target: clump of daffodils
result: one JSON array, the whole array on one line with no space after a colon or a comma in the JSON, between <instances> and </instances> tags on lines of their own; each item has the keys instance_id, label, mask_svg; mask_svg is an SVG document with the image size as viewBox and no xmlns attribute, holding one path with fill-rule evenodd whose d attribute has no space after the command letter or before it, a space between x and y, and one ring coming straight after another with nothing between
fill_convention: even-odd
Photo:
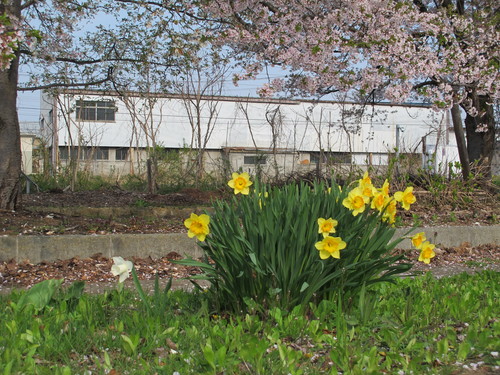
<instances>
[{"instance_id":1,"label":"clump of daffodils","mask_svg":"<svg viewBox=\"0 0 500 375\"><path fill-rule=\"evenodd\" d=\"M413 187L408 187L403 191L398 191L391 196L389 183L386 179L380 189L374 186L368 172L365 173L354 188L348 192L346 197L342 200L342 205L351 211L352 215L356 216L370 209L374 210L379 212L381 220L393 226L397 214L398 204L405 210L409 210L411 205L417 201L413 193ZM331 218L317 218L318 234L322 236L321 240L315 243L315 248L319 251L320 259L326 259L330 257L340 259L340 251L346 249L348 244L339 237L330 236L336 232L338 221ZM195 237L200 241L204 241L209 232L210 217L204 214L199 216L193 213L184 223L187 229L189 238ZM413 246L421 251L420 255L418 260L428 264L435 255L434 250L435 246L426 241L425 234L421 232L412 237ZM250 188L253 184L248 173L236 173L232 173L232 179L226 184L233 190L235 194L250 195ZM263 209L263 201L259 199L259 208ZM263 196L266 200L269 196L266 191ZM331 187L327 192L331 193Z\"/></svg>"},{"instance_id":2,"label":"clump of daffodils","mask_svg":"<svg viewBox=\"0 0 500 375\"><path fill-rule=\"evenodd\" d=\"M390 195L390 184L386 179L383 185L379 188L374 187L367 171L362 177L358 182L357 186L350 191L347 197L343 200L342 204L351 211L353 216L357 216L358 214L362 213L369 207L380 212L382 220L390 224L394 224L397 212L398 202L404 210L409 210L412 204L416 203L416 198L413 192L413 187L408 187L403 191L396 191L392 197ZM415 248L422 250L418 260L428 264L435 255L434 250L435 246L427 241L423 232L421 232L412 237L412 242Z\"/></svg>"},{"instance_id":3,"label":"clump of daffodils","mask_svg":"<svg viewBox=\"0 0 500 375\"><path fill-rule=\"evenodd\" d=\"M407 187L404 192L399 191L395 193L393 197L390 196L390 183L386 180L381 188L375 188L367 172L365 172L362 178L358 181L358 185L348 193L348 196L343 200L342 204L352 212L354 217L365 211L368 206L372 209L377 210L382 214L382 219L390 224L394 224L397 211L396 203L400 203L405 210L409 210L411 205L416 202L416 198L413 193L413 187Z\"/></svg>"}]
</instances>

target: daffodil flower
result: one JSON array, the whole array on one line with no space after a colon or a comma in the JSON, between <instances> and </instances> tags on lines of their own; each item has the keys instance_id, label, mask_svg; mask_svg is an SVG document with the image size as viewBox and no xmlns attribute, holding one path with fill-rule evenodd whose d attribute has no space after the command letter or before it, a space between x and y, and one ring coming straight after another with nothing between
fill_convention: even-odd
<instances>
[{"instance_id":1,"label":"daffodil flower","mask_svg":"<svg viewBox=\"0 0 500 375\"><path fill-rule=\"evenodd\" d=\"M343 200L342 204L346 207L352 211L353 216L357 216L360 212L361 213L365 210L365 206L369 203L369 198L363 194L363 191L358 187L349 192L348 196Z\"/></svg>"},{"instance_id":2,"label":"daffodil flower","mask_svg":"<svg viewBox=\"0 0 500 375\"><path fill-rule=\"evenodd\" d=\"M413 187L407 187L404 192L399 191L394 194L394 197L396 201L401 202L402 206L405 210L409 210L410 209L410 205L416 202L416 198L413 193Z\"/></svg>"},{"instance_id":3,"label":"daffodil flower","mask_svg":"<svg viewBox=\"0 0 500 375\"><path fill-rule=\"evenodd\" d=\"M340 250L346 249L346 243L339 237L334 237L328 236L324 237L322 241L316 242L315 247L319 251L320 259L326 259L330 256L337 259L340 259Z\"/></svg>"},{"instance_id":4,"label":"daffodil flower","mask_svg":"<svg viewBox=\"0 0 500 375\"><path fill-rule=\"evenodd\" d=\"M389 197L390 193L390 185L387 179L386 179L383 184L383 185L379 190L385 197Z\"/></svg>"},{"instance_id":5,"label":"daffodil flower","mask_svg":"<svg viewBox=\"0 0 500 375\"><path fill-rule=\"evenodd\" d=\"M393 199L391 199L384 212L382 219L384 221L388 221L390 225L391 224L394 224L397 211L396 201Z\"/></svg>"},{"instance_id":6,"label":"daffodil flower","mask_svg":"<svg viewBox=\"0 0 500 375\"><path fill-rule=\"evenodd\" d=\"M249 187L253 184L250 180L250 175L246 172L239 174L235 172L236 173L232 173L232 178L228 183L229 186L234 189L234 194L238 194L240 193L244 195L248 195L249 193Z\"/></svg>"},{"instance_id":7,"label":"daffodil flower","mask_svg":"<svg viewBox=\"0 0 500 375\"><path fill-rule=\"evenodd\" d=\"M188 230L188 237L191 238L196 237L198 240L203 242L208 234L210 233L209 229L210 217L205 214L199 215L192 213L189 218L184 221L184 225Z\"/></svg>"},{"instance_id":8,"label":"daffodil flower","mask_svg":"<svg viewBox=\"0 0 500 375\"><path fill-rule=\"evenodd\" d=\"M365 172L362 179L359 180L359 184L372 184L371 178L369 176L368 171L365 171Z\"/></svg>"},{"instance_id":9,"label":"daffodil flower","mask_svg":"<svg viewBox=\"0 0 500 375\"><path fill-rule=\"evenodd\" d=\"M374 196L377 192L376 188L371 184L365 184L358 186L366 197L370 198L374 197Z\"/></svg>"},{"instance_id":10,"label":"daffodil flower","mask_svg":"<svg viewBox=\"0 0 500 375\"><path fill-rule=\"evenodd\" d=\"M381 213L388 202L388 198L381 192L377 192L374 196L371 202L371 208L373 209L377 209Z\"/></svg>"},{"instance_id":11,"label":"daffodil flower","mask_svg":"<svg viewBox=\"0 0 500 375\"><path fill-rule=\"evenodd\" d=\"M111 273L115 276L119 276L119 283L121 283L128 278L133 267L133 263L130 261L126 261L121 257L114 257L112 258L114 263L111 268Z\"/></svg>"},{"instance_id":12,"label":"daffodil flower","mask_svg":"<svg viewBox=\"0 0 500 375\"><path fill-rule=\"evenodd\" d=\"M368 198L372 198L376 193L377 192L376 188L372 185L371 179L366 171L363 177L363 178L359 180L358 186L361 190L364 193L362 194L368 197Z\"/></svg>"},{"instance_id":13,"label":"daffodil flower","mask_svg":"<svg viewBox=\"0 0 500 375\"><path fill-rule=\"evenodd\" d=\"M421 250L420 257L419 255L418 261L421 261L427 264L429 264L431 259L436 256L434 251L435 245L430 243L429 241L425 241L422 245Z\"/></svg>"},{"instance_id":14,"label":"daffodil flower","mask_svg":"<svg viewBox=\"0 0 500 375\"><path fill-rule=\"evenodd\" d=\"M331 233L335 233L335 228L338 224L338 221L331 218L326 219L322 218L318 218L317 222L318 224L318 233L322 234L324 236L322 237L326 237Z\"/></svg>"},{"instance_id":15,"label":"daffodil flower","mask_svg":"<svg viewBox=\"0 0 500 375\"><path fill-rule=\"evenodd\" d=\"M426 237L424 232L420 232L416 234L411 238L412 244L415 248L420 249L421 249L423 244L426 240Z\"/></svg>"}]
</instances>

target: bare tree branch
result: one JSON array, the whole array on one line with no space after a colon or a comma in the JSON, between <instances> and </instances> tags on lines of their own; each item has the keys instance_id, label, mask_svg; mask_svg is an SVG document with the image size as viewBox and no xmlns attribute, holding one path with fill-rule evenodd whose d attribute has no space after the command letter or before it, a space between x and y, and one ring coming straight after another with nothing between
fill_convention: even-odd
<instances>
[{"instance_id":1,"label":"bare tree branch","mask_svg":"<svg viewBox=\"0 0 500 375\"><path fill-rule=\"evenodd\" d=\"M39 0L31 0L27 1L21 5L21 10L23 10L30 7L31 6L35 5L38 1Z\"/></svg>"},{"instance_id":2,"label":"bare tree branch","mask_svg":"<svg viewBox=\"0 0 500 375\"><path fill-rule=\"evenodd\" d=\"M144 63L144 61L139 59L127 58L120 57L110 58L105 58L93 59L81 60L73 58L65 57L55 57L55 61L62 62L67 62L72 63L76 65L89 65L107 62L119 62L140 63ZM174 64L168 64L157 62L152 61L147 63L157 66L172 67ZM18 52L25 55L33 56L32 52L28 50L23 49Z\"/></svg>"},{"instance_id":3,"label":"bare tree branch","mask_svg":"<svg viewBox=\"0 0 500 375\"><path fill-rule=\"evenodd\" d=\"M56 83L45 85L36 86L22 87L17 88L18 91L30 91L41 90L59 87L67 87L65 88L74 87L85 87L89 86L98 85L112 80L113 67L109 67L106 78L100 80L87 82L73 83Z\"/></svg>"}]
</instances>

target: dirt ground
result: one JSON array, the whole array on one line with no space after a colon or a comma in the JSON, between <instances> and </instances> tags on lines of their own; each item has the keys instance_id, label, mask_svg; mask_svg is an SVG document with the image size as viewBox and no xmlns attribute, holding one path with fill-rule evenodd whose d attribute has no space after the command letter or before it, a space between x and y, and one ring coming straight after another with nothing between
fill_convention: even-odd
<instances>
[{"instance_id":1,"label":"dirt ground","mask_svg":"<svg viewBox=\"0 0 500 375\"><path fill-rule=\"evenodd\" d=\"M149 217L143 214L97 218L79 214L81 207L133 207L147 213L149 207L182 207L196 209L209 206L212 200L223 196L223 192L206 192L194 189L187 189L176 193L161 195L152 195L128 192L117 189L81 192L57 192L22 195L22 209L13 212L7 211L0 212L0 235L45 235L82 234L139 233L159 233L186 232L182 221L187 217L173 214L162 217ZM411 211L401 211L397 223L401 225L436 226L443 225L489 225L498 224L500 219L500 205L498 196L483 193L458 197L435 197L424 191L416 190L417 203L413 205ZM83 280L89 283L116 283L115 279L110 272L112 260L97 254L90 258L76 258L38 264L23 263L19 264L13 261L0 262L0 291L13 287L28 287L38 282L51 278L64 278L67 283L77 280ZM466 243L459 247L437 249L437 255L429 266L416 261L413 271L432 271L438 276L465 271L470 272L488 268L500 271L500 247L495 245L486 245L474 247ZM195 269L176 265L170 261L180 258L178 254L171 253L160 259L132 259L138 271L139 279L152 281L157 273L163 281L169 278L182 279L199 271ZM55 212L59 208L74 208L74 214L63 214ZM411 254L410 258L414 260L419 256Z\"/></svg>"},{"instance_id":2,"label":"dirt ground","mask_svg":"<svg viewBox=\"0 0 500 375\"><path fill-rule=\"evenodd\" d=\"M81 208L117 207L122 208L127 207L148 212L147 207L188 207L197 208L210 206L210 202L214 199L223 197L223 192L209 192L193 189L186 189L177 193L149 195L143 193L129 192L118 189L93 191L26 194L22 196L21 209L14 212L10 211L0 212L0 235L36 235L134 233L164 233L185 231L183 224L185 218L174 215L166 215L162 217L149 217L143 214L119 216L109 216L105 218L94 217L80 214ZM440 196L436 197L425 191L416 190L417 203L412 206L410 211L401 210L398 215L397 225L439 226L444 225L490 225L500 223L500 200L498 195L482 193L453 197ZM56 212L61 208L76 208L72 214L63 214Z\"/></svg>"},{"instance_id":3,"label":"dirt ground","mask_svg":"<svg viewBox=\"0 0 500 375\"><path fill-rule=\"evenodd\" d=\"M184 231L183 220L186 218L168 215L164 217L149 217L143 214L119 216L111 216L104 218L81 213L82 208L124 208L128 207L139 211L146 211L150 207L198 207L209 206L212 200L222 195L217 192L207 192L194 189L186 189L177 193L159 195L154 195L113 189L92 191L24 194L21 200L21 208L16 211L0 211L0 235L34 235L89 234L130 233L167 233ZM73 209L74 213L66 214L57 213L60 208Z\"/></svg>"}]
</instances>

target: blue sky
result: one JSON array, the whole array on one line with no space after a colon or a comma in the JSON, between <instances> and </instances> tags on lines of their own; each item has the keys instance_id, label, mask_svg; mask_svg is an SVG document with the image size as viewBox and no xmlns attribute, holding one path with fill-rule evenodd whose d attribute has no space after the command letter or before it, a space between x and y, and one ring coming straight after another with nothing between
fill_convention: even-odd
<instances>
[{"instance_id":1,"label":"blue sky","mask_svg":"<svg viewBox=\"0 0 500 375\"><path fill-rule=\"evenodd\" d=\"M20 122L39 122L40 100L40 91L28 92L18 92L18 104L17 108ZM227 96L246 96L257 97L257 91L262 85L268 81L267 77L263 77L255 80L240 81L238 87L234 86L231 80L232 77L228 77L228 80L225 86L223 94ZM281 77L285 74L279 69L275 69L268 78L272 79L277 77ZM28 74L21 71L20 74L20 82L28 80Z\"/></svg>"}]
</instances>

